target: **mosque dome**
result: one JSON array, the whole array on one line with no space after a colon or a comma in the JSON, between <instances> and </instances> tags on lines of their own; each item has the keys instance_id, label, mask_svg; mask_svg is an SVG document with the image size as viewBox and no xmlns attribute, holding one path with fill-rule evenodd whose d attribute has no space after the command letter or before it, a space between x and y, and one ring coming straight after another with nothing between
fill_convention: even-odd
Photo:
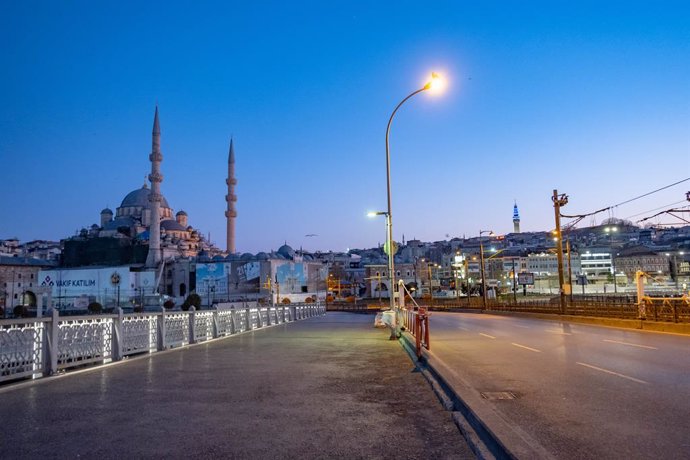
<instances>
[{"instance_id":1,"label":"mosque dome","mask_svg":"<svg viewBox=\"0 0 690 460\"><path fill-rule=\"evenodd\" d=\"M120 207L122 208L129 207L141 207L145 208L149 206L149 197L151 192L149 188L145 186L141 188L133 191L127 194L123 200ZM164 208L169 208L167 200L162 195L160 206Z\"/></svg>"},{"instance_id":2,"label":"mosque dome","mask_svg":"<svg viewBox=\"0 0 690 460\"><path fill-rule=\"evenodd\" d=\"M176 216L187 216L187 213L185 211L181 210L176 213Z\"/></svg>"},{"instance_id":3,"label":"mosque dome","mask_svg":"<svg viewBox=\"0 0 690 460\"><path fill-rule=\"evenodd\" d=\"M101 212L100 214L103 215L110 214L108 215L113 215L113 211L112 210L108 208L104 208Z\"/></svg>"},{"instance_id":4,"label":"mosque dome","mask_svg":"<svg viewBox=\"0 0 690 460\"><path fill-rule=\"evenodd\" d=\"M250 260L254 258L254 256L250 253L245 253L241 255L241 260Z\"/></svg>"},{"instance_id":5,"label":"mosque dome","mask_svg":"<svg viewBox=\"0 0 690 460\"><path fill-rule=\"evenodd\" d=\"M268 254L267 254L264 252L259 252L258 254L257 252L256 258L259 260L268 260L269 258Z\"/></svg>"},{"instance_id":6,"label":"mosque dome","mask_svg":"<svg viewBox=\"0 0 690 460\"><path fill-rule=\"evenodd\" d=\"M279 248L277 252L286 258L290 259L294 258L295 254L295 251L289 245L285 244Z\"/></svg>"},{"instance_id":7,"label":"mosque dome","mask_svg":"<svg viewBox=\"0 0 690 460\"><path fill-rule=\"evenodd\" d=\"M166 220L161 221L161 229L167 231L185 232L188 230L187 229L176 221L168 219Z\"/></svg>"}]
</instances>

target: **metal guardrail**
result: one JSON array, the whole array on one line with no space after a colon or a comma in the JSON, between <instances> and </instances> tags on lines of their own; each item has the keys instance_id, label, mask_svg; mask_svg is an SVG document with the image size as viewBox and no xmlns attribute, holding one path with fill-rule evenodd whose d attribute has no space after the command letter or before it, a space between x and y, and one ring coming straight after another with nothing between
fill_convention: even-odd
<instances>
[{"instance_id":1,"label":"metal guardrail","mask_svg":"<svg viewBox=\"0 0 690 460\"><path fill-rule=\"evenodd\" d=\"M23 378L38 378L79 366L99 364L122 360L126 356L142 353L151 353L271 326L326 314L325 306L314 304L294 304L282 306L225 310L168 312L163 309L159 312L124 314L121 310L116 314L60 317L58 311L53 309L52 317L0 320L0 383Z\"/></svg>"},{"instance_id":2,"label":"metal guardrail","mask_svg":"<svg viewBox=\"0 0 690 460\"><path fill-rule=\"evenodd\" d=\"M635 297L623 295L615 296L576 296L566 298L565 312L561 312L559 298L538 299L520 298L515 301L511 299L487 299L487 309L484 310L480 299L463 300L457 303L437 303L428 305L430 310L439 311L465 310L514 312L529 313L560 314L609 318L632 319L641 319L641 310ZM644 317L648 320L663 322L683 323L690 322L690 297L657 297L645 296L643 299L645 304Z\"/></svg>"},{"instance_id":3,"label":"metal guardrail","mask_svg":"<svg viewBox=\"0 0 690 460\"><path fill-rule=\"evenodd\" d=\"M411 335L415 337L416 345L416 353L418 360L422 355L422 348L430 349L429 313L425 307L421 307L413 309L404 309L402 312L402 324Z\"/></svg>"}]
</instances>

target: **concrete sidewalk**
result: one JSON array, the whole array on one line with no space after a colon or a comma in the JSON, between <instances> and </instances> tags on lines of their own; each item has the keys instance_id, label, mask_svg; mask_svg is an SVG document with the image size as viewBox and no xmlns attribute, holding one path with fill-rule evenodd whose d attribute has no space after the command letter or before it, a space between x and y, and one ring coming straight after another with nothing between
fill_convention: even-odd
<instances>
[{"instance_id":1,"label":"concrete sidewalk","mask_svg":"<svg viewBox=\"0 0 690 460\"><path fill-rule=\"evenodd\" d=\"M301 458L475 458L463 438L422 375L418 372L397 341L388 341L388 331L373 328L373 316L347 313L329 313L323 317L268 328L178 350L151 355L79 373L0 389L0 417L3 427L0 436L0 458Z\"/></svg>"}]
</instances>

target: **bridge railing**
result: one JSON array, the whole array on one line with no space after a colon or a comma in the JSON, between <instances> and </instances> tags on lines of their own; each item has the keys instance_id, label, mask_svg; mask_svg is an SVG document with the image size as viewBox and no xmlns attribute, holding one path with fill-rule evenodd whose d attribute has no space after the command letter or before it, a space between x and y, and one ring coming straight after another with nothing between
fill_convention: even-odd
<instances>
[{"instance_id":1,"label":"bridge railing","mask_svg":"<svg viewBox=\"0 0 690 460\"><path fill-rule=\"evenodd\" d=\"M416 350L417 358L421 358L422 354L422 348L430 349L429 315L427 307L423 306L406 309L402 309L401 314L402 325L406 328L415 339L416 345Z\"/></svg>"},{"instance_id":2,"label":"bridge railing","mask_svg":"<svg viewBox=\"0 0 690 460\"><path fill-rule=\"evenodd\" d=\"M223 310L185 311L168 312L163 309L158 312L124 314L120 309L117 314L92 315L61 317L55 309L50 317L0 320L0 383L23 378L38 378L80 366L104 364L135 354L155 352L201 342L325 314L325 306L317 304L293 304L279 306Z\"/></svg>"}]
</instances>

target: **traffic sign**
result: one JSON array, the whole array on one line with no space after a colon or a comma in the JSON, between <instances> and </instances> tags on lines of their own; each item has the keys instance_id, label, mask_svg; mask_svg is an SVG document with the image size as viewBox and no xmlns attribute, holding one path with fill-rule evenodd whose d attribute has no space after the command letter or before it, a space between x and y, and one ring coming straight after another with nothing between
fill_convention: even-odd
<instances>
[{"instance_id":1,"label":"traffic sign","mask_svg":"<svg viewBox=\"0 0 690 460\"><path fill-rule=\"evenodd\" d=\"M398 245L394 240L392 243L393 253L394 256L397 252L398 250ZM389 245L387 240L385 244L384 242L384 252L388 255L390 256L389 251Z\"/></svg>"}]
</instances>

